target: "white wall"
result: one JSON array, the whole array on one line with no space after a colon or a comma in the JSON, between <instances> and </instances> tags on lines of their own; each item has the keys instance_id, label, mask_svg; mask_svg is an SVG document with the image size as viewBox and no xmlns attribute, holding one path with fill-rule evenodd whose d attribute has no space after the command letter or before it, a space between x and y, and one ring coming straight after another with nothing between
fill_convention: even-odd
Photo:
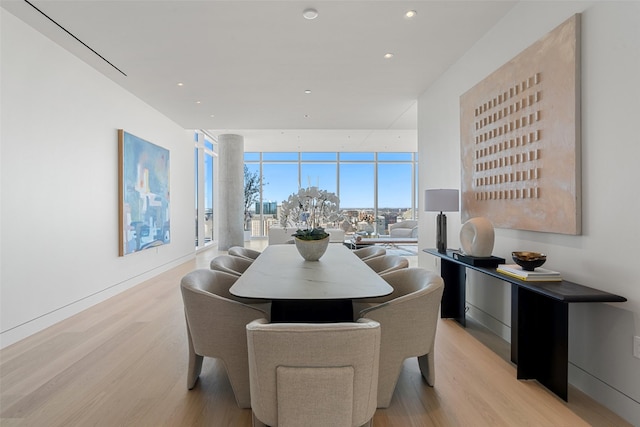
<instances>
[{"instance_id":1,"label":"white wall","mask_svg":"<svg viewBox=\"0 0 640 427\"><path fill-rule=\"evenodd\" d=\"M640 234L635 226L640 208L637 167L640 156L640 139L637 128L640 109L640 87L637 82L640 70L640 2L523 2L519 4L418 99L418 139L422 188L460 188L460 121L459 97L485 77L575 13L582 13L582 236L572 236L501 229L496 229L495 255L508 259L512 250L533 250L549 254L546 267L561 271L566 279L589 286L625 296L629 302L618 304L570 304L569 381L636 425L640 425L640 360L632 357L632 337L640 335L640 291L636 255ZM469 273L467 283L468 314L481 321L505 338L509 338L510 288L503 282ZM427 213L421 216L420 239L422 246L433 247L435 240L435 216ZM460 214L449 214L449 247L459 247ZM421 266L434 269L438 260L423 253L418 260Z\"/></svg>"},{"instance_id":2,"label":"white wall","mask_svg":"<svg viewBox=\"0 0 640 427\"><path fill-rule=\"evenodd\" d=\"M194 256L194 193L193 142L190 134L99 73L1 8L1 21L1 221L0 346L5 346L157 274ZM133 134L170 150L171 185L171 244L118 258L118 219L117 128L122 128Z\"/></svg>"},{"instance_id":3,"label":"white wall","mask_svg":"<svg viewBox=\"0 0 640 427\"><path fill-rule=\"evenodd\" d=\"M245 152L276 151L291 151L295 152L307 149L313 151L360 152L364 151L375 152L415 152L417 148L417 130L413 129L351 129L329 130L325 129L267 130L251 130L227 131L223 133L236 133L244 136ZM412 108L403 115L409 121L413 117L412 123L416 122L417 108ZM223 132L216 132L217 136Z\"/></svg>"}]
</instances>

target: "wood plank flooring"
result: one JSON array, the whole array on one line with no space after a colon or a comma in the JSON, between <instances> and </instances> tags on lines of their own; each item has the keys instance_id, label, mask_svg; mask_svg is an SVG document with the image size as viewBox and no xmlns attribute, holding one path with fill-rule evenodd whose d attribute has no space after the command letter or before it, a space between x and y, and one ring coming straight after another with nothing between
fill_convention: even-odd
<instances>
[{"instance_id":1,"label":"wood plank flooring","mask_svg":"<svg viewBox=\"0 0 640 427\"><path fill-rule=\"evenodd\" d=\"M0 351L0 423L3 427L28 426L251 426L251 412L237 408L224 368L216 360L205 358L202 373L195 389L190 391L186 387L187 351L185 323L179 285L180 278L195 268L208 268L209 260L220 253L214 249L199 254L196 259L160 275L75 316ZM416 359L406 361L390 408L376 411L373 427L453 426L629 426L626 422L575 389L570 388L569 403L564 402L534 381L517 381L514 366L453 321L441 320L438 326L436 349L436 384L432 389L421 379ZM252 242L252 248L261 249L263 242Z\"/></svg>"}]
</instances>

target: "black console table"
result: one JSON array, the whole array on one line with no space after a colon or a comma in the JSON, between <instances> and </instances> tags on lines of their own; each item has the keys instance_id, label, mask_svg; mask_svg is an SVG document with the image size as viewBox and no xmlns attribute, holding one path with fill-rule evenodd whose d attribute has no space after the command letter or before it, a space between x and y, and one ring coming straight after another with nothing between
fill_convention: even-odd
<instances>
[{"instance_id":1,"label":"black console table","mask_svg":"<svg viewBox=\"0 0 640 427\"><path fill-rule=\"evenodd\" d=\"M568 304L583 302L624 302L627 298L567 281L549 282L536 282L524 281L498 273L495 268L480 267L468 264L453 257L454 252L440 253L435 249L423 249L424 252L441 258L441 275L445 284L441 307L441 318L453 318L465 326L466 276L466 268L472 269L507 282L511 284L511 361L517 365L517 379L535 379L566 401L568 382Z\"/></svg>"}]
</instances>

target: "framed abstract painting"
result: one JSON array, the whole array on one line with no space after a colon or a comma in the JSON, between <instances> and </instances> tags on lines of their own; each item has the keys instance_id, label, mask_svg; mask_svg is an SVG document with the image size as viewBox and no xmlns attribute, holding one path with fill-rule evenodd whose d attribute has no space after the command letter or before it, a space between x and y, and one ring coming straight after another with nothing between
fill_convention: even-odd
<instances>
[{"instance_id":1,"label":"framed abstract painting","mask_svg":"<svg viewBox=\"0 0 640 427\"><path fill-rule=\"evenodd\" d=\"M121 256L170 243L170 152L166 149L119 129L118 133L119 181L119 255Z\"/></svg>"}]
</instances>

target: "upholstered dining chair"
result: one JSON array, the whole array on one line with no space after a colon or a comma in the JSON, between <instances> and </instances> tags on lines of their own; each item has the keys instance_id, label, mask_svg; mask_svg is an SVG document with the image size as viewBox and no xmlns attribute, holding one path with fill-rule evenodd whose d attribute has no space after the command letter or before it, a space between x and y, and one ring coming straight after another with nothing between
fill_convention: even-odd
<instances>
[{"instance_id":1,"label":"upholstered dining chair","mask_svg":"<svg viewBox=\"0 0 640 427\"><path fill-rule=\"evenodd\" d=\"M363 260L369 259L381 256L386 255L386 249L379 246L372 245L370 246L353 250L353 253Z\"/></svg>"},{"instance_id":2,"label":"upholstered dining chair","mask_svg":"<svg viewBox=\"0 0 640 427\"><path fill-rule=\"evenodd\" d=\"M381 323L381 342L380 363L377 408L387 408L390 404L404 360L411 357L417 357L420 370L427 383L432 387L435 382L434 346L440 303L444 287L444 283L441 277L435 273L422 268L405 268L381 276L395 289L390 295L366 300L370 306L359 311L356 317L372 319Z\"/></svg>"},{"instance_id":3,"label":"upholstered dining chair","mask_svg":"<svg viewBox=\"0 0 640 427\"><path fill-rule=\"evenodd\" d=\"M409 263L407 258L401 256L395 255L384 255L382 256L376 257L369 259L364 260L365 263L377 273L380 275L383 275L390 272L404 268L409 268Z\"/></svg>"},{"instance_id":4,"label":"upholstered dining chair","mask_svg":"<svg viewBox=\"0 0 640 427\"><path fill-rule=\"evenodd\" d=\"M389 225L389 235L393 238L418 237L418 221L414 220L406 220L400 222Z\"/></svg>"},{"instance_id":5,"label":"upholstered dining chair","mask_svg":"<svg viewBox=\"0 0 640 427\"><path fill-rule=\"evenodd\" d=\"M248 259L251 260L255 260L262 252L246 248L239 246L235 246L228 249L228 254L230 255Z\"/></svg>"},{"instance_id":6,"label":"upholstered dining chair","mask_svg":"<svg viewBox=\"0 0 640 427\"><path fill-rule=\"evenodd\" d=\"M239 277L246 271L253 261L239 257L231 255L219 255L211 260L210 265L210 269L225 272Z\"/></svg>"},{"instance_id":7,"label":"upholstered dining chair","mask_svg":"<svg viewBox=\"0 0 640 427\"><path fill-rule=\"evenodd\" d=\"M181 287L186 319L189 356L188 362L187 385L188 389L193 389L201 372L204 357L218 358L225 367L237 403L240 408L249 408L251 403L248 368L246 329L246 325L256 319L270 317L266 311L244 303L250 301L230 295L229 288L238 278L223 272L201 269L191 272L182 278Z\"/></svg>"},{"instance_id":8,"label":"upholstered dining chair","mask_svg":"<svg viewBox=\"0 0 640 427\"><path fill-rule=\"evenodd\" d=\"M292 427L345 427L370 426L376 407L380 329L380 323L361 318L357 323L329 323L319 324L297 323L280 323L268 324L265 319L258 319L247 325L247 333L253 426Z\"/></svg>"}]
</instances>

